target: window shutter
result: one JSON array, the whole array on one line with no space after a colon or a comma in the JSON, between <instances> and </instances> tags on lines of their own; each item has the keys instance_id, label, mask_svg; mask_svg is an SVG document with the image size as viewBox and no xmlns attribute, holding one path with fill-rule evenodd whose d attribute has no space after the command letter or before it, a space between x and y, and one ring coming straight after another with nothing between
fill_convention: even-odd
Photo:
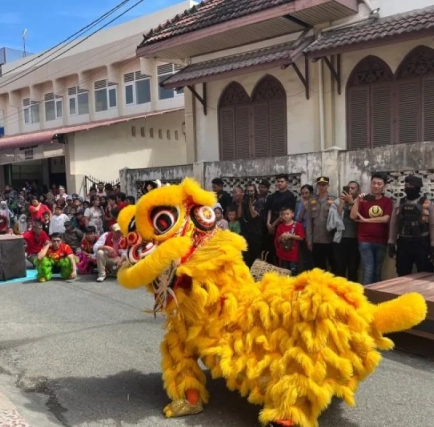
<instances>
[{"instance_id":1,"label":"window shutter","mask_svg":"<svg viewBox=\"0 0 434 427\"><path fill-rule=\"evenodd\" d=\"M269 130L270 146L270 157L286 156L287 152L287 128L286 105L286 98L284 99L274 100L269 102L269 124L270 132Z\"/></svg>"},{"instance_id":2,"label":"window shutter","mask_svg":"<svg viewBox=\"0 0 434 427\"><path fill-rule=\"evenodd\" d=\"M253 157L259 158L262 157L270 157L270 140L269 117L269 112L268 103L266 102L264 103L257 103L253 105L253 137L254 153Z\"/></svg>"},{"instance_id":3,"label":"window shutter","mask_svg":"<svg viewBox=\"0 0 434 427\"><path fill-rule=\"evenodd\" d=\"M236 159L245 159L250 158L250 143L249 120L250 106L241 106L237 105L235 108L235 147Z\"/></svg>"},{"instance_id":4,"label":"window shutter","mask_svg":"<svg viewBox=\"0 0 434 427\"><path fill-rule=\"evenodd\" d=\"M361 87L353 87L348 90L347 101L347 118L348 130L347 128L348 147L350 150L365 149L370 147L369 134L369 86L363 86Z\"/></svg>"},{"instance_id":5,"label":"window shutter","mask_svg":"<svg viewBox=\"0 0 434 427\"><path fill-rule=\"evenodd\" d=\"M378 147L392 144L392 107L393 89L392 84L387 84L383 85L373 85L371 88L371 125L372 147Z\"/></svg>"},{"instance_id":6,"label":"window shutter","mask_svg":"<svg viewBox=\"0 0 434 427\"><path fill-rule=\"evenodd\" d=\"M423 96L423 135L424 133L423 141L434 141L434 76L429 76L431 77L423 79L423 88L422 92Z\"/></svg>"},{"instance_id":7,"label":"window shutter","mask_svg":"<svg viewBox=\"0 0 434 427\"><path fill-rule=\"evenodd\" d=\"M397 85L398 105L398 110L397 114L398 118L398 143L413 143L420 140L420 79L415 80L401 81Z\"/></svg>"},{"instance_id":8,"label":"window shutter","mask_svg":"<svg viewBox=\"0 0 434 427\"><path fill-rule=\"evenodd\" d=\"M234 129L235 119L235 114L234 107L230 106L228 107L220 108L219 114L220 154L220 160L235 160L235 133Z\"/></svg>"}]
</instances>

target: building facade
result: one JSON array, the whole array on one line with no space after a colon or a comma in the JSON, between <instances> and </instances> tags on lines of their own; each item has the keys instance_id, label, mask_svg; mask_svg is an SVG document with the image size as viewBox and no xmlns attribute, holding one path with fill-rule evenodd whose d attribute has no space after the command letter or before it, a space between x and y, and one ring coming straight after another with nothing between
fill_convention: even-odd
<instances>
[{"instance_id":1,"label":"building facade","mask_svg":"<svg viewBox=\"0 0 434 427\"><path fill-rule=\"evenodd\" d=\"M183 90L174 91L161 88L158 83L180 70L180 66L167 61L137 58L135 52L144 31L151 29L156 22L164 22L189 7L191 2L185 1L168 8L97 33L81 43L74 46L68 44L41 56L34 55L3 65L0 81L0 124L4 129L4 136L0 138L0 187L6 183L19 186L27 180L37 179L45 185L67 185L68 192L82 192L85 175L91 175L105 182L116 180L120 169L127 167L144 167L167 166L187 162L186 151L184 101Z\"/></svg>"},{"instance_id":2,"label":"building facade","mask_svg":"<svg viewBox=\"0 0 434 427\"><path fill-rule=\"evenodd\" d=\"M324 0L281 2L254 1L246 11L241 8L230 10L236 2L220 2L211 0L203 10L199 7L146 35L137 52L139 56L183 60L184 68L161 83L166 88L185 88L188 162L203 161L220 161L274 157L327 150L333 148L344 150L367 149L395 144L434 141L434 124L431 104L434 97L434 8L429 0L404 1L384 0ZM220 23L211 18L220 8L226 10Z\"/></svg>"}]
</instances>

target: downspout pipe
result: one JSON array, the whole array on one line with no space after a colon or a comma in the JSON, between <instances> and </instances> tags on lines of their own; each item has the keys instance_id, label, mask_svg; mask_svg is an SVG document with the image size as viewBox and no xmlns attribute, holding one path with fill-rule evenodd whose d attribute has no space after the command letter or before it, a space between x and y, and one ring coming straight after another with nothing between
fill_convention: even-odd
<instances>
[{"instance_id":1,"label":"downspout pipe","mask_svg":"<svg viewBox=\"0 0 434 427\"><path fill-rule=\"evenodd\" d=\"M319 85L318 89L319 95L319 111L320 133L320 150L321 152L325 151L325 120L324 95L323 74L324 76L323 69L323 61L321 60L317 62L318 70L318 79Z\"/></svg>"}]
</instances>

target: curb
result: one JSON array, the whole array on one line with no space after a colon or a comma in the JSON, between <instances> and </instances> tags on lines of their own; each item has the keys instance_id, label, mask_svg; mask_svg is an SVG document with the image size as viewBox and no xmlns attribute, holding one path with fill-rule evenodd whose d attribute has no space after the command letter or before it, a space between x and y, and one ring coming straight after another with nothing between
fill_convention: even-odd
<instances>
[{"instance_id":1,"label":"curb","mask_svg":"<svg viewBox=\"0 0 434 427\"><path fill-rule=\"evenodd\" d=\"M25 420L18 412L15 407L5 395L0 392L0 426L3 427L31 427Z\"/></svg>"}]
</instances>

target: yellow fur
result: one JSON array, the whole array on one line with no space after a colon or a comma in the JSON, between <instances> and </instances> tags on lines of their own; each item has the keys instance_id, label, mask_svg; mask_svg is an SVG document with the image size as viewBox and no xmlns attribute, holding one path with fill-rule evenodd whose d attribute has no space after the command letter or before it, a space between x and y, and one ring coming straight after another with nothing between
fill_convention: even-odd
<instances>
[{"instance_id":1,"label":"yellow fur","mask_svg":"<svg viewBox=\"0 0 434 427\"><path fill-rule=\"evenodd\" d=\"M408 329L421 322L426 316L426 303L419 294L410 294L393 301L375 306L367 301L362 286L319 270L304 273L296 277L282 277L274 273L267 274L260 283L255 283L242 259L241 252L247 247L244 239L228 231L212 231L193 253L176 267L176 276L191 278L190 286L175 288L176 299L172 299L164 309L167 315L166 334L161 347L164 386L170 398L175 401L185 399L185 390L196 389L205 404L208 400L204 375L197 362L199 357L211 372L213 378L224 377L230 389L240 391L251 403L263 405L259 420L264 424L276 420L291 420L301 427L316 427L320 413L327 408L333 396L341 397L349 405L355 405L354 394L360 382L375 370L381 359L379 351L391 349L394 344L383 333ZM189 204L212 205L215 201L214 195L203 190L192 179L187 179L180 185L153 190L139 201L135 210L122 211L118 219L125 234L134 215L138 233L146 240L160 243L155 251L135 265L122 268L118 276L120 283L126 287L148 286L174 262L178 262L191 252L194 227L187 227L187 234L179 235L180 230L189 220ZM176 206L181 214L178 223L164 236L155 234L150 217L153 208L168 205ZM166 416L174 416L170 408L165 410Z\"/></svg>"}]
</instances>

